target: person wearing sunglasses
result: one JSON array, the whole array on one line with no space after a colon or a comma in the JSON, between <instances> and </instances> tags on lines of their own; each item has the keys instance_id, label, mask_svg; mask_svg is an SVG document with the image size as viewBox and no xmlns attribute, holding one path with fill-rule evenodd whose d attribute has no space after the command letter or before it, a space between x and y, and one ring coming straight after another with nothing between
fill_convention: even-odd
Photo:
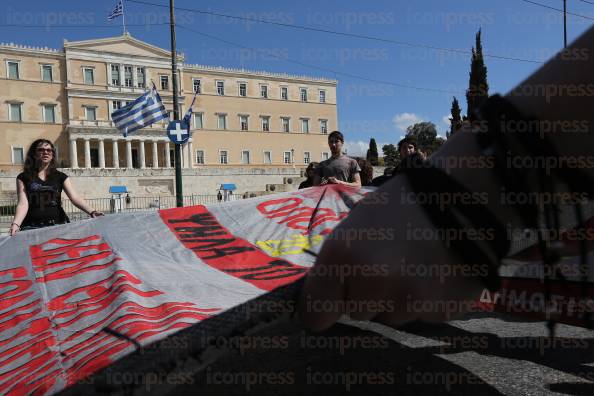
<instances>
[{"instance_id":1,"label":"person wearing sunglasses","mask_svg":"<svg viewBox=\"0 0 594 396\"><path fill-rule=\"evenodd\" d=\"M28 149L23 171L17 177L17 192L18 200L14 218L10 226L9 232L11 236L22 230L38 228L67 223L70 222L62 206L61 196L63 190L73 204L93 218L104 214L94 210L85 203L84 199L80 198L72 186L69 177L56 169L56 154L54 145L47 139L39 139L34 141Z\"/></svg>"}]
</instances>

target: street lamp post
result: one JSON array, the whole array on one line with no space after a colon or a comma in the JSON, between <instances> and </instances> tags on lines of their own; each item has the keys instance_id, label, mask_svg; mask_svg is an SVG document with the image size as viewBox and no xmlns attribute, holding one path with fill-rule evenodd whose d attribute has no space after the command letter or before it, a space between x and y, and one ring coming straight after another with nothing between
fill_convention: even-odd
<instances>
[{"instance_id":1,"label":"street lamp post","mask_svg":"<svg viewBox=\"0 0 594 396\"><path fill-rule=\"evenodd\" d=\"M567 0L563 0L564 6L564 48L568 47L567 46Z\"/></svg>"},{"instance_id":2,"label":"street lamp post","mask_svg":"<svg viewBox=\"0 0 594 396\"><path fill-rule=\"evenodd\" d=\"M173 91L173 116L174 120L179 120L178 86L177 63L176 44L175 25L174 0L170 0L170 29L171 51L171 63ZM176 204L177 207L183 207L183 193L181 163L182 159L181 152L181 147L179 144L175 144L174 151L175 164Z\"/></svg>"}]
</instances>

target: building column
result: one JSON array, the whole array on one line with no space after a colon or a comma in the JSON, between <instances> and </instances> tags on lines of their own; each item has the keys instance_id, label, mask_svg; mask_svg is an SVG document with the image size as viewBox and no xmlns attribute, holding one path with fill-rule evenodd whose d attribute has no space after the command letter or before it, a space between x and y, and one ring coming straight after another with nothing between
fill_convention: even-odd
<instances>
[{"instance_id":1,"label":"building column","mask_svg":"<svg viewBox=\"0 0 594 396\"><path fill-rule=\"evenodd\" d=\"M112 142L112 148L113 164L113 168L119 168L119 156L118 145L118 141L117 139L113 139Z\"/></svg>"},{"instance_id":2,"label":"building column","mask_svg":"<svg viewBox=\"0 0 594 396\"><path fill-rule=\"evenodd\" d=\"M152 158L153 168L157 168L159 167L158 160L158 144L157 140L153 140L152 145Z\"/></svg>"},{"instance_id":3,"label":"building column","mask_svg":"<svg viewBox=\"0 0 594 396\"><path fill-rule=\"evenodd\" d=\"M187 144L188 152L188 168L193 168L193 145L191 139L189 139Z\"/></svg>"},{"instance_id":4,"label":"building column","mask_svg":"<svg viewBox=\"0 0 594 396\"><path fill-rule=\"evenodd\" d=\"M131 140L126 140L126 168L131 169L133 168L132 155L132 153Z\"/></svg>"},{"instance_id":5,"label":"building column","mask_svg":"<svg viewBox=\"0 0 594 396\"><path fill-rule=\"evenodd\" d=\"M91 168L91 164L90 147L90 142L89 138L85 138L84 141L84 154L85 164L85 168Z\"/></svg>"},{"instance_id":6,"label":"building column","mask_svg":"<svg viewBox=\"0 0 594 396\"><path fill-rule=\"evenodd\" d=\"M105 164L105 152L104 139L99 139L99 145L98 149L99 153L98 152L99 162L99 168L103 169L106 167Z\"/></svg>"},{"instance_id":7,"label":"building column","mask_svg":"<svg viewBox=\"0 0 594 396\"><path fill-rule=\"evenodd\" d=\"M140 140L138 141L139 147L139 157L140 167L141 169L145 169L146 165L145 164L145 151L144 140Z\"/></svg>"},{"instance_id":8,"label":"building column","mask_svg":"<svg viewBox=\"0 0 594 396\"><path fill-rule=\"evenodd\" d=\"M171 161L170 150L170 146L168 141L166 141L165 144L165 168L171 168Z\"/></svg>"},{"instance_id":9,"label":"building column","mask_svg":"<svg viewBox=\"0 0 594 396\"><path fill-rule=\"evenodd\" d=\"M77 142L75 138L71 138L70 141L70 162L71 168L75 168L74 169L78 168L77 144Z\"/></svg>"},{"instance_id":10,"label":"building column","mask_svg":"<svg viewBox=\"0 0 594 396\"><path fill-rule=\"evenodd\" d=\"M124 64L120 64L119 71L120 83L120 87L124 87L125 82L124 81L125 76L124 71Z\"/></svg>"},{"instance_id":11,"label":"building column","mask_svg":"<svg viewBox=\"0 0 594 396\"><path fill-rule=\"evenodd\" d=\"M181 158L182 168L188 168L187 157L188 159L187 152L188 146L187 144L183 144L182 146L181 144L181 151L180 156Z\"/></svg>"}]
</instances>

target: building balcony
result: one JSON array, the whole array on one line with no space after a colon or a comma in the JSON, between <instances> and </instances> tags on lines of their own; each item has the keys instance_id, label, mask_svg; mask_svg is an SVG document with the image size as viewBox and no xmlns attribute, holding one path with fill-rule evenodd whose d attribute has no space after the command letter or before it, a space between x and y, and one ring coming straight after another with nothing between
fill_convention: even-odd
<instances>
[{"instance_id":1,"label":"building balcony","mask_svg":"<svg viewBox=\"0 0 594 396\"><path fill-rule=\"evenodd\" d=\"M95 120L94 121L88 120L70 120L68 124L72 126L89 127L96 127L111 128L115 127L113 121L109 121Z\"/></svg>"},{"instance_id":2,"label":"building balcony","mask_svg":"<svg viewBox=\"0 0 594 396\"><path fill-rule=\"evenodd\" d=\"M110 120L76 120L72 119L74 120L69 120L69 127L86 127L109 128L115 128L114 122ZM143 129L154 130L162 130L166 128L167 122L163 121L159 121L149 126L143 128Z\"/></svg>"}]
</instances>

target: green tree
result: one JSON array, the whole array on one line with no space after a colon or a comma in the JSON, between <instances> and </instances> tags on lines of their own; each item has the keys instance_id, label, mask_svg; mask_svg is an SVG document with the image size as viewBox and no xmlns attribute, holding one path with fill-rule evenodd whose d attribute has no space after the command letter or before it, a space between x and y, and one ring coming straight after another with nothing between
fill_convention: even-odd
<instances>
[{"instance_id":1,"label":"green tree","mask_svg":"<svg viewBox=\"0 0 594 396\"><path fill-rule=\"evenodd\" d=\"M373 166L378 166L379 164L379 157L378 150L376 142L374 138L370 139L369 147L366 158L370 163Z\"/></svg>"},{"instance_id":2,"label":"green tree","mask_svg":"<svg viewBox=\"0 0 594 396\"><path fill-rule=\"evenodd\" d=\"M481 31L480 29L476 35L476 45L472 49L471 69L469 75L469 87L466 94L468 108L467 109L467 116L470 121L475 121L476 113L488 97L488 93L489 87L487 81L487 68L484 62L481 38Z\"/></svg>"},{"instance_id":3,"label":"green tree","mask_svg":"<svg viewBox=\"0 0 594 396\"><path fill-rule=\"evenodd\" d=\"M417 123L407 128L407 136L414 136L417 141L418 149L425 153L425 154L429 155L438 149L446 141L442 138L437 136L437 132L435 124L428 122L420 122L422 123Z\"/></svg>"},{"instance_id":4,"label":"green tree","mask_svg":"<svg viewBox=\"0 0 594 396\"><path fill-rule=\"evenodd\" d=\"M447 132L447 138L448 138L455 133L461 128L462 124L461 107L460 109L459 103L456 97L454 97L452 103L451 112L451 116L449 119L451 124L450 131Z\"/></svg>"},{"instance_id":5,"label":"green tree","mask_svg":"<svg viewBox=\"0 0 594 396\"><path fill-rule=\"evenodd\" d=\"M390 167L390 166L394 167L398 165L399 161L399 155L396 146L392 144L387 144L382 147L382 149L384 156L384 164L386 167Z\"/></svg>"}]
</instances>

